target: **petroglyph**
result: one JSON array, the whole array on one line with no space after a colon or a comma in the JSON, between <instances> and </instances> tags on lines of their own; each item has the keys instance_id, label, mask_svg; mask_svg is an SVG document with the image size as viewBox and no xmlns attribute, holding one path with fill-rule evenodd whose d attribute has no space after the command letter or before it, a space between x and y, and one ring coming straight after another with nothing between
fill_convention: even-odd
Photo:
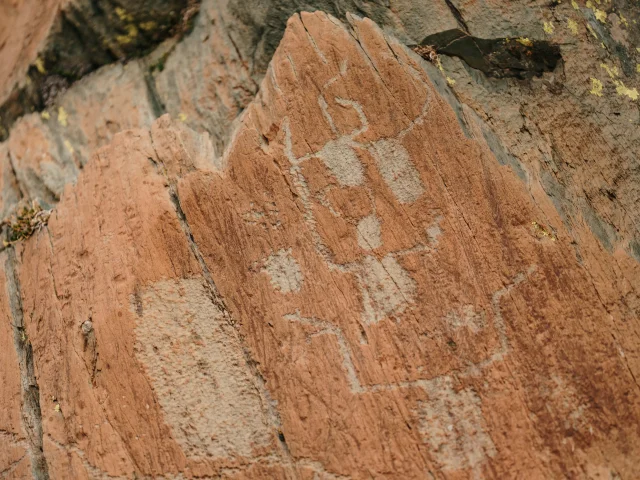
<instances>
[{"instance_id":1,"label":"petroglyph","mask_svg":"<svg viewBox=\"0 0 640 480\"><path fill-rule=\"evenodd\" d=\"M412 204L425 193L425 186L403 143L404 138L418 125L423 123L428 111L429 99L425 102L420 113L407 127L392 138L379 138L368 143L360 142L357 137L368 130L369 124L362 107L357 101L338 98L333 99L339 105L352 108L358 115L360 126L340 137L325 94L326 89L347 73L347 66L325 84L318 98L318 104L333 135L318 152L311 152L299 157L293 154L293 143L288 116L283 119L282 127L285 135L284 153L289 161L293 185L302 203L304 219L311 232L315 248L330 269L354 275L362 298L361 326L365 329L385 319L398 320L416 301L418 286L416 281L402 265L401 257L432 252L442 234L440 223L444 217L439 216L424 230L426 245L419 242L409 248L387 251L381 259L370 252L383 248L382 221L378 216L376 199L358 150L368 150L375 162L370 168L376 168L396 200L402 204ZM452 329L467 328L475 334L485 327L490 313L499 342L498 348L478 363L467 364L459 370L430 379L362 384L357 370L353 348L340 327L326 320L302 316L299 311L285 315L284 319L303 326L308 339L326 335L335 338L337 349L341 356L345 379L352 394L419 388L425 391L429 398L418 406L418 416L422 422L420 433L436 459L446 471L475 467L496 454L495 445L487 433L478 395L471 389L454 390L453 376L462 377L477 374L479 370L503 359L510 349L500 305L502 298L526 278L524 273L516 276L511 283L494 292L491 298L491 312L477 311L473 305L462 305L450 312L443 320ZM351 262L336 263L334 254L318 230L313 202L317 201L331 212L334 217L350 218L327 200L326 188L357 187L365 190L370 203L368 214L356 220L356 239L361 249L368 253ZM315 157L322 161L339 185L327 187L313 198L301 164Z\"/></svg>"},{"instance_id":2,"label":"petroglyph","mask_svg":"<svg viewBox=\"0 0 640 480\"><path fill-rule=\"evenodd\" d=\"M477 312L473 305L463 305L459 311L454 311L450 312L445 316L445 320L448 325L455 330L465 327L469 328L474 333L479 332L485 325L485 318L486 316L484 311Z\"/></svg>"},{"instance_id":3,"label":"petroglyph","mask_svg":"<svg viewBox=\"0 0 640 480\"><path fill-rule=\"evenodd\" d=\"M343 137L336 140L330 140L317 155L324 163L342 186L356 186L361 185L364 181L364 171L362 163L351 146L352 140L347 137Z\"/></svg>"},{"instance_id":4,"label":"petroglyph","mask_svg":"<svg viewBox=\"0 0 640 480\"><path fill-rule=\"evenodd\" d=\"M443 218L444 217L440 216L435 219L434 223L427 228L426 231L431 246L436 246L442 233L440 226L440 224Z\"/></svg>"},{"instance_id":5,"label":"petroglyph","mask_svg":"<svg viewBox=\"0 0 640 480\"><path fill-rule=\"evenodd\" d=\"M351 351L341 329L330 323L316 318L303 318L298 311L292 314L288 314L283 317L290 321L313 327L317 330L311 334L310 338L316 336L329 334L335 336L338 344L339 349L343 359L343 365L352 391L356 393L360 393L364 391L357 376L355 368L352 359Z\"/></svg>"},{"instance_id":6,"label":"petroglyph","mask_svg":"<svg viewBox=\"0 0 640 480\"><path fill-rule=\"evenodd\" d=\"M402 313L415 298L416 286L415 282L392 255L387 255L380 261L372 256L365 257L358 272L364 287L362 291L364 298L364 318L367 323L375 323L386 317Z\"/></svg>"},{"instance_id":7,"label":"petroglyph","mask_svg":"<svg viewBox=\"0 0 640 480\"><path fill-rule=\"evenodd\" d=\"M173 435L188 456L223 457L252 455L254 447L269 444L271 440L266 414L263 410L264 402L252 380L252 375L245 361L239 341L217 307L212 303L200 278L162 281L148 287L139 294L140 313L136 326L136 356L145 367ZM132 302L132 311L136 312L135 302Z\"/></svg>"},{"instance_id":8,"label":"petroglyph","mask_svg":"<svg viewBox=\"0 0 640 480\"><path fill-rule=\"evenodd\" d=\"M474 467L484 462L486 458L495 456L496 448L491 438L486 432L485 420L482 414L480 399L472 389L468 388L455 392L451 377L444 377L430 383L426 389L429 396L428 400L420 403L418 415L421 421L420 428L420 434L430 446L435 459L440 463L445 471L458 470Z\"/></svg>"},{"instance_id":9,"label":"petroglyph","mask_svg":"<svg viewBox=\"0 0 640 480\"><path fill-rule=\"evenodd\" d=\"M381 228L379 219L374 215L369 215L360 220L357 227L357 239L360 247L366 250L371 250L379 247L382 245L381 234Z\"/></svg>"},{"instance_id":10,"label":"petroglyph","mask_svg":"<svg viewBox=\"0 0 640 480\"><path fill-rule=\"evenodd\" d=\"M353 360L352 350L341 328L323 319L302 317L299 311L294 313L284 315L284 319L315 328L315 331L309 334L309 339L316 336L329 334L335 336L343 359L343 365L352 393L361 393L367 391L395 390L399 388L421 388L427 391L436 388L444 378L450 378L445 375L428 379L420 379L412 381L369 385L361 385ZM492 305L494 312L494 325L498 333L500 344L500 348L486 359L475 364L471 364L459 371L451 372L451 374L456 373L462 377L476 374L480 368L484 368L503 359L508 350L508 340L506 336L506 329L500 308L500 300L526 279L528 275L536 271L533 265L527 270L527 274L519 274L515 276L512 282L492 294ZM484 317L473 310L474 315Z\"/></svg>"},{"instance_id":11,"label":"petroglyph","mask_svg":"<svg viewBox=\"0 0 640 480\"><path fill-rule=\"evenodd\" d=\"M419 173L411 161L407 150L398 140L392 139L382 139L372 143L371 150L379 170L386 183L398 200L402 203L413 203L423 194L424 188Z\"/></svg>"},{"instance_id":12,"label":"petroglyph","mask_svg":"<svg viewBox=\"0 0 640 480\"><path fill-rule=\"evenodd\" d=\"M270 276L271 282L274 288L284 293L295 292L299 291L303 282L303 276L298 264L292 255L292 249L290 248L287 250L282 249L267 258L265 262L264 271Z\"/></svg>"},{"instance_id":13,"label":"petroglyph","mask_svg":"<svg viewBox=\"0 0 640 480\"><path fill-rule=\"evenodd\" d=\"M315 318L306 318L301 316L299 311L283 316L286 320L304 325L307 329L311 327L312 331L307 333L309 339L322 335L331 335L335 337L342 361L346 379L353 394L361 394L367 392L392 391L407 388L420 388L428 394L428 400L420 402L416 413L420 421L420 433L425 443L429 446L436 461L441 464L444 471L451 471L477 467L497 453L495 445L486 430L486 424L482 411L480 397L470 387L455 391L453 379L477 374L478 370L503 359L508 350L508 341L500 304L501 300L536 270L533 265L524 273L516 275L510 283L492 294L493 321L500 340L500 348L485 360L475 364L468 365L464 369L429 379L421 379L403 382L366 385L361 384L353 358L352 349L341 328L327 321ZM472 328L484 326L485 317L484 312L478 312L470 305L464 305L461 309L462 315L457 314L448 321ZM569 413L572 420L580 419L582 413L579 408Z\"/></svg>"},{"instance_id":14,"label":"petroglyph","mask_svg":"<svg viewBox=\"0 0 640 480\"><path fill-rule=\"evenodd\" d=\"M314 157L321 160L342 187L364 187L367 191L373 214L360 219L356 227L357 241L361 248L369 251L383 246L380 221L376 216L376 204L374 196L366 180L364 166L356 152L357 148L370 150L380 174L400 203L411 203L421 196L424 190L419 173L411 161L408 152L398 139L380 139L372 143L357 142L357 137L369 129L369 124L361 104L353 100L335 97L334 101L341 106L353 108L361 124L346 135L328 140L320 150L298 157L294 156L292 136L288 117L284 117L282 127L285 134L284 152L291 165L290 170L294 185L304 206L304 218L311 231L315 247L330 268L352 273L357 277L363 301L363 322L375 323L389 316L397 315L405 311L408 305L414 301L416 285L413 279L397 260L399 256L428 251L428 246L419 244L407 249L389 252L381 261L369 255L359 261L346 264L339 264L333 261L333 253L317 230L310 191L301 167L303 163ZM325 96L326 89L347 74L347 65L343 64L339 74L327 81L318 96L318 104L333 134L337 136L337 128L329 110L329 104ZM402 138L422 121L427 112L428 100L423 107L419 116L404 130L397 135ZM341 217L341 212L334 209L321 192L317 197L318 202L327 207L334 216Z\"/></svg>"}]
</instances>

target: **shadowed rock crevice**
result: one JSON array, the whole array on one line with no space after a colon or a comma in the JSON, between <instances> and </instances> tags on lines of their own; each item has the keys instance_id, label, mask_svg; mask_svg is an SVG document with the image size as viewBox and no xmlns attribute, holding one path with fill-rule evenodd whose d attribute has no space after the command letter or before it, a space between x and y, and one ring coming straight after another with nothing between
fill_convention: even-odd
<instances>
[{"instance_id":1,"label":"shadowed rock crevice","mask_svg":"<svg viewBox=\"0 0 640 480\"><path fill-rule=\"evenodd\" d=\"M22 394L22 422L26 434L31 460L33 478L37 480L48 480L49 478L47 462L43 450L43 438L42 417L40 405L40 394L35 372L32 346L26 334L20 289L20 285L16 269L17 263L14 247L9 247L7 254L7 259L5 263L6 285L13 322L13 329L14 343L18 359L20 374Z\"/></svg>"},{"instance_id":2,"label":"shadowed rock crevice","mask_svg":"<svg viewBox=\"0 0 640 480\"><path fill-rule=\"evenodd\" d=\"M104 65L146 55L157 45L170 36L187 32L191 27L192 19L199 7L199 0L137 0L122 6L114 0L82 0L68 4L58 15L42 50L21 85L16 86L9 97L0 108L0 141L5 140L13 123L22 115L43 109L53 104L56 98L79 79Z\"/></svg>"},{"instance_id":3,"label":"shadowed rock crevice","mask_svg":"<svg viewBox=\"0 0 640 480\"><path fill-rule=\"evenodd\" d=\"M507 38L485 39L474 37L459 29L453 29L431 35L422 40L421 45L433 47L438 54L457 57L473 68L484 72L487 76L500 78L507 77L515 77L523 79L540 76L545 72L553 71L562 57L558 46L546 41L526 38Z\"/></svg>"}]
</instances>

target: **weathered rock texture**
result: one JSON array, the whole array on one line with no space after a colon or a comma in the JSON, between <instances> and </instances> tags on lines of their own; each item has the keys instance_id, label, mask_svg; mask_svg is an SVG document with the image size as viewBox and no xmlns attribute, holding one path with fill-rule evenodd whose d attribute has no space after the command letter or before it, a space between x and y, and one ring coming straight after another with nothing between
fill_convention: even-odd
<instances>
[{"instance_id":1,"label":"weathered rock texture","mask_svg":"<svg viewBox=\"0 0 640 480\"><path fill-rule=\"evenodd\" d=\"M0 139L5 140L16 119L21 116L53 105L56 98L78 79L104 65L142 55L173 33L187 31L190 27L190 20L197 11L199 3L194 0L136 0L122 5L108 0L48 0L44 2L27 2L21 6L7 4L4 8L6 16L1 20L0 27L12 35L6 39L0 38L0 53L8 60L0 70Z\"/></svg>"},{"instance_id":2,"label":"weathered rock texture","mask_svg":"<svg viewBox=\"0 0 640 480\"><path fill-rule=\"evenodd\" d=\"M148 57L103 68L79 80L42 113L21 116L0 148L0 214L10 215L19 203L35 200L54 209L47 227L0 253L1 381L0 474L12 478L545 478L637 478L640 474L640 400L638 204L636 72L625 67L637 53L636 8L619 3L549 5L536 2L401 1L389 8L376 2L317 2L327 13L294 13L312 7L276 1L203 2L192 33L179 43L167 42ZM430 38L439 57L430 64L406 47ZM495 75L495 66L512 71L526 65L525 74ZM458 46L439 43L453 32Z\"/></svg>"}]
</instances>

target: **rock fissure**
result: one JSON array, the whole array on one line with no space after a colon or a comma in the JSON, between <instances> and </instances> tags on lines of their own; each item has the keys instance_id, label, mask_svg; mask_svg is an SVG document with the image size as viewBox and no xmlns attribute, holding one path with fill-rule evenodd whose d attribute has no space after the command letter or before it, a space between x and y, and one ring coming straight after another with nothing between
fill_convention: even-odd
<instances>
[{"instance_id":1,"label":"rock fissure","mask_svg":"<svg viewBox=\"0 0 640 480\"><path fill-rule=\"evenodd\" d=\"M282 460L289 467L293 466L294 462L282 431L282 423L277 409L268 391L264 378L246 346L230 311L219 293L207 264L195 239L186 215L181 205L178 189L177 180L170 177L167 173L166 168L156 150L156 156L159 163L150 158L157 171L165 177L167 182L167 192L190 249L199 265L205 281L207 293L212 303L220 311L224 320L229 326L241 348L244 360L252 375L254 387L277 439Z\"/></svg>"},{"instance_id":2,"label":"rock fissure","mask_svg":"<svg viewBox=\"0 0 640 480\"><path fill-rule=\"evenodd\" d=\"M28 450L31 461L31 469L33 476L36 480L49 480L47 461L44 454L43 441L42 415L40 405L40 397L38 383L35 374L35 369L32 346L26 334L20 287L17 270L17 263L15 247L8 247L6 255L5 270L7 294L11 314L13 321L13 338L19 365L22 400L22 423L27 436Z\"/></svg>"}]
</instances>

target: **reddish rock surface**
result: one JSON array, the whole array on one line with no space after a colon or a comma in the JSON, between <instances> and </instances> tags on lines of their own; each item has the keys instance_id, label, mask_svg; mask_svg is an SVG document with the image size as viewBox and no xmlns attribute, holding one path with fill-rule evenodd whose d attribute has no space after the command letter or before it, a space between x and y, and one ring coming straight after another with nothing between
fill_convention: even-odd
<instances>
[{"instance_id":1,"label":"reddish rock surface","mask_svg":"<svg viewBox=\"0 0 640 480\"><path fill-rule=\"evenodd\" d=\"M0 5L0 57L2 61L0 65L0 104L5 101L13 89L25 75L29 65L36 61L37 55L53 23L60 5L66 3L68 0L4 0Z\"/></svg>"},{"instance_id":2,"label":"reddish rock surface","mask_svg":"<svg viewBox=\"0 0 640 480\"><path fill-rule=\"evenodd\" d=\"M632 175L635 135L619 120L605 120L592 110L572 120L592 99L553 91L555 71L534 80L482 79L458 59L441 56L440 71L369 20L346 14L346 23L322 12L293 15L266 72L257 71L270 37L250 60L251 41L236 42L239 22L231 5L205 2L192 36L143 60L106 67L75 84L47 111L21 117L0 149L0 213L10 214L19 203L37 199L54 209L47 225L0 253L1 380L0 475L17 478L452 478L636 478L640 473L640 355L638 337L640 271L633 247L637 176ZM485 17L498 6L453 2L479 37L511 36L509 29L528 25L533 38L535 11L518 18L507 6L494 26ZM455 11L438 1L420 7L404 0L388 19L396 36L414 38L433 27L424 11L448 12L446 30L457 26ZM619 179L605 204L595 172ZM594 46L583 41L563 68L575 68ZM600 169L597 155L618 155ZM526 128L517 130L508 121L520 115ZM593 144L598 119L608 126ZM529 97L517 99L513 92L529 88ZM154 121L163 108L174 114ZM581 163L566 161L572 151Z\"/></svg>"}]
</instances>

